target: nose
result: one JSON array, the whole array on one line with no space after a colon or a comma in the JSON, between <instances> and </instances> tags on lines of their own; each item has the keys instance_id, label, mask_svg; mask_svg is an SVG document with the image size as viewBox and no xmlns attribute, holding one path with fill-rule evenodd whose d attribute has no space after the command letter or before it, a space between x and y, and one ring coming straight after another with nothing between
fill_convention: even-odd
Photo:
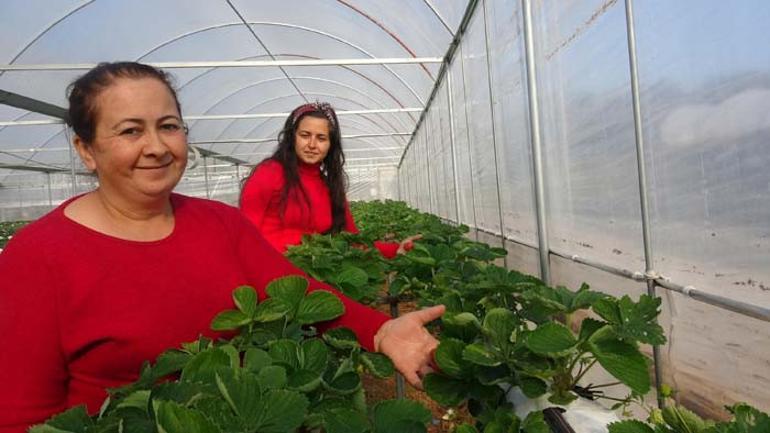
<instances>
[{"instance_id":1,"label":"nose","mask_svg":"<svg viewBox=\"0 0 770 433\"><path fill-rule=\"evenodd\" d=\"M162 156L169 152L169 148L165 142L163 136L157 128L149 128L145 134L145 142L142 150L145 156L153 156L157 157Z\"/></svg>"}]
</instances>

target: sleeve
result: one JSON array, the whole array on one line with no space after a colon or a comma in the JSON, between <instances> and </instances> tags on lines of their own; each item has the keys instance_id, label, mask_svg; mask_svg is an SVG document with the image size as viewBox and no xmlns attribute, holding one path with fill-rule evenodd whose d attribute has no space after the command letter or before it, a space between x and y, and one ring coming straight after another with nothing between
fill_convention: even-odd
<instances>
[{"instance_id":1,"label":"sleeve","mask_svg":"<svg viewBox=\"0 0 770 433\"><path fill-rule=\"evenodd\" d=\"M360 233L355 224L352 214L350 210L349 204L346 200L345 207L345 231L350 233L357 234Z\"/></svg>"},{"instance_id":2,"label":"sleeve","mask_svg":"<svg viewBox=\"0 0 770 433\"><path fill-rule=\"evenodd\" d=\"M374 247L378 250L383 257L387 259L392 259L396 257L400 244L397 242L380 241L378 240L373 243Z\"/></svg>"},{"instance_id":3,"label":"sleeve","mask_svg":"<svg viewBox=\"0 0 770 433\"><path fill-rule=\"evenodd\" d=\"M53 414L64 410L66 405L68 376L65 358L61 348L59 318L56 293L58 286L50 274L44 254L36 243L17 235L0 255L0 334L3 338L4 349L0 351L0 433L25 432L29 425L43 422Z\"/></svg>"},{"instance_id":4,"label":"sleeve","mask_svg":"<svg viewBox=\"0 0 770 433\"><path fill-rule=\"evenodd\" d=\"M396 257L399 246L399 242L375 241L373 246L379 251L381 255L387 259L392 259ZM359 232L356 226L349 207L349 205L346 201L345 214L346 212L346 222L345 231L355 234L358 234Z\"/></svg>"},{"instance_id":5,"label":"sleeve","mask_svg":"<svg viewBox=\"0 0 770 433\"><path fill-rule=\"evenodd\" d=\"M247 180L244 186L240 204L241 211L252 224L259 229L261 229L265 215L272 202L274 197L280 190L283 180L282 172L274 167L272 163L268 161L257 167L250 177Z\"/></svg>"},{"instance_id":6,"label":"sleeve","mask_svg":"<svg viewBox=\"0 0 770 433\"><path fill-rule=\"evenodd\" d=\"M261 299L266 297L265 288L270 281L283 276L292 275L298 275L305 276L310 282L309 291L324 290L332 293L341 300L346 311L341 317L324 323L318 328L322 331L337 327L347 327L353 331L364 348L370 351L374 351L374 336L382 325L391 318L387 315L349 299L340 292L330 286L309 277L270 245L254 228L244 221L238 239L238 257L242 258L244 267L248 280L258 291Z\"/></svg>"}]
</instances>

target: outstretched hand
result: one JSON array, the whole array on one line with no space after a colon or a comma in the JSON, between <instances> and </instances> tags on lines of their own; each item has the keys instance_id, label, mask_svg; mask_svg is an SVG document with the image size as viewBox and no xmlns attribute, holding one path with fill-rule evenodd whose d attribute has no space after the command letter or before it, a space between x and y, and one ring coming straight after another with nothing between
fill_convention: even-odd
<instances>
[{"instance_id":1,"label":"outstretched hand","mask_svg":"<svg viewBox=\"0 0 770 433\"><path fill-rule=\"evenodd\" d=\"M400 371L411 385L418 389L422 389L421 377L432 371L431 365L434 352L439 342L428 332L424 325L442 316L445 310L444 305L439 305L409 313L386 322L374 336L375 350L388 356L393 362L396 369Z\"/></svg>"},{"instance_id":2,"label":"outstretched hand","mask_svg":"<svg viewBox=\"0 0 770 433\"><path fill-rule=\"evenodd\" d=\"M412 249L414 245L414 241L422 239L423 235L421 234L418 234L407 237L400 242L398 247L397 254L404 254Z\"/></svg>"}]
</instances>

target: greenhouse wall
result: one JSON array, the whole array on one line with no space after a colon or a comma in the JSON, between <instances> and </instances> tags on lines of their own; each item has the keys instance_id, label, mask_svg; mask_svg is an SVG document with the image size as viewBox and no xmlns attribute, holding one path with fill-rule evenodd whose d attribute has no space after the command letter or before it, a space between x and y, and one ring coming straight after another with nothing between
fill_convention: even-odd
<instances>
[{"instance_id":1,"label":"greenhouse wall","mask_svg":"<svg viewBox=\"0 0 770 433\"><path fill-rule=\"evenodd\" d=\"M641 121L637 141L626 4L618 1L533 2L531 10L533 77L527 73L525 13L521 1L481 0L477 7L399 168L399 197L417 208L478 229L479 239L497 245L505 240L508 267L537 274L541 271L535 174L531 102L537 111L542 158L543 204L550 284L576 288L583 282L608 293L636 297L648 291L644 273L714 296L767 309L770 294L770 152L766 152L770 123L770 52L763 31L770 17L770 4L710 1L637 1L633 16ZM669 340L659 351L662 381L681 391L677 398L702 412L720 416L723 406L742 401L770 410L770 323L698 301L662 287L655 288L664 301L661 321ZM638 157L647 175L644 185L649 215L649 240L645 244ZM621 278L598 268L625 270L641 279ZM537 91L536 101L528 99L533 86ZM584 259L601 267L576 263Z\"/></svg>"}]
</instances>

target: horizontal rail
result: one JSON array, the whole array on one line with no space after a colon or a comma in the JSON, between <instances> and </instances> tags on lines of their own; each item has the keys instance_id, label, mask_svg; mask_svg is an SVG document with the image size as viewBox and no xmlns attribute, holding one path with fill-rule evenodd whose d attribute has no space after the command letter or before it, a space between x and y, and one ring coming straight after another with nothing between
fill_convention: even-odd
<instances>
[{"instance_id":1,"label":"horizontal rail","mask_svg":"<svg viewBox=\"0 0 770 433\"><path fill-rule=\"evenodd\" d=\"M202 68L263 67L319 66L379 65L400 64L413 64L442 63L443 57L408 57L406 58L380 58L324 59L278 60L253 60L231 61L204 61L182 62L154 62L146 63L152 66L163 69ZM98 63L76 63L74 64L10 64L0 65L0 71L42 71L65 70L88 70L94 68Z\"/></svg>"}]
</instances>

